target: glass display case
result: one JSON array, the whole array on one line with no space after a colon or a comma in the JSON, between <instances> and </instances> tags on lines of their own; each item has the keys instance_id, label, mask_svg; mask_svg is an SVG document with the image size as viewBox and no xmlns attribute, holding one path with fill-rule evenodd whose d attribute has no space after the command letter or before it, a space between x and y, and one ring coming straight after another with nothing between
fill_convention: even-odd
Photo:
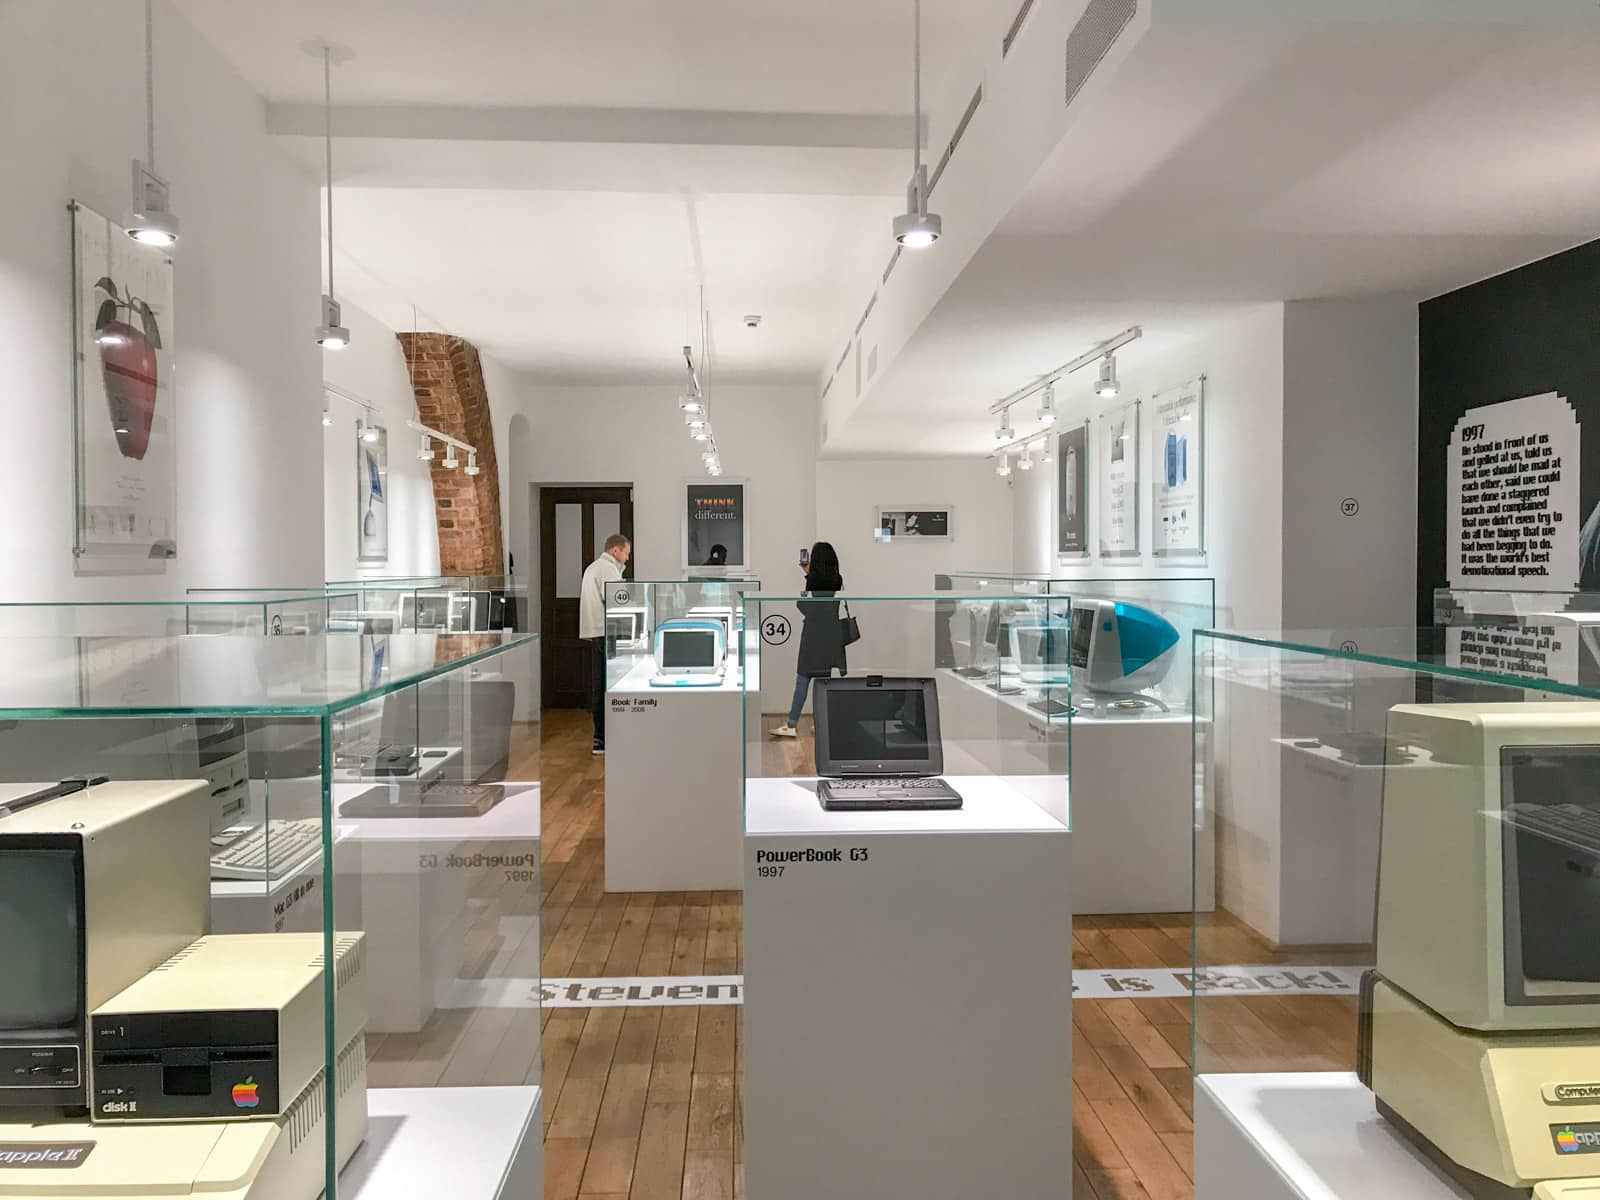
<instances>
[{"instance_id":1,"label":"glass display case","mask_svg":"<svg viewBox=\"0 0 1600 1200\"><path fill-rule=\"evenodd\" d=\"M606 598L607 690L673 687L741 687L741 671L747 670L758 687L760 640L746 621L745 596L760 589L755 579L708 579L692 581L619 581L609 586Z\"/></svg>"},{"instance_id":2,"label":"glass display case","mask_svg":"<svg viewBox=\"0 0 1600 1200\"><path fill-rule=\"evenodd\" d=\"M958 573L935 576L935 592L963 591L979 595L1050 596L1072 600L1080 627L1074 654L1076 705L1080 712L1122 718L1152 718L1187 711L1191 689L1194 631L1216 625L1215 580L1207 577L1052 578L1038 575ZM965 659L957 669L976 672L985 654L972 651L973 630L962 631L958 620L950 649Z\"/></svg>"},{"instance_id":3,"label":"glass display case","mask_svg":"<svg viewBox=\"0 0 1600 1200\"><path fill-rule=\"evenodd\" d=\"M797 640L800 687L812 693L813 719L767 709L757 688L744 692L745 1085L743 1096L746 1186L751 1196L1060 1195L1071 1175L1073 857L1067 779L1069 723L1038 704L1070 704L1068 599L951 593L905 597L747 595L746 618L766 642ZM948 650L970 616L973 624L1012 646L1014 664L968 678Z\"/></svg>"},{"instance_id":4,"label":"glass display case","mask_svg":"<svg viewBox=\"0 0 1600 1200\"><path fill-rule=\"evenodd\" d=\"M119 1183L172 1194L209 1189L258 1200L349 1196L415 1169L455 1139L470 1170L536 1187L540 1118L540 697L536 638L507 634L453 635L0 639L0 901L6 946L24 962L83 965L84 972L41 970L22 991L0 987L0 1057L39 1034L52 1089L20 1094L0 1071L0 1141L85 1142L93 1109L96 1166ZM199 1147L192 1122L225 1119L208 1137Z\"/></svg>"},{"instance_id":5,"label":"glass display case","mask_svg":"<svg viewBox=\"0 0 1600 1200\"><path fill-rule=\"evenodd\" d=\"M1530 659L1530 670L1466 668L1414 648L1442 645L1438 628L1256 635L1202 631L1196 636L1195 747L1217 762L1196 784L1215 839L1215 911L1193 917L1192 1018L1197 1195L1237 1194L1253 1179L1280 1181L1266 1194L1430 1197L1586 1195L1599 1175L1585 1140L1600 1121L1600 958L1595 951L1600 907L1600 690L1552 679ZM1511 645L1524 626L1473 625ZM1555 652L1536 636L1529 653Z\"/></svg>"},{"instance_id":6,"label":"glass display case","mask_svg":"<svg viewBox=\"0 0 1600 1200\"><path fill-rule=\"evenodd\" d=\"M0 637L80 636L85 637L153 637L193 634L320 634L329 632L330 615L352 602L350 595L314 590L264 592L236 598L191 596L179 601L0 602Z\"/></svg>"},{"instance_id":7,"label":"glass display case","mask_svg":"<svg viewBox=\"0 0 1600 1200\"><path fill-rule=\"evenodd\" d=\"M525 606L509 576L434 576L409 579L374 579L326 584L324 591L331 601L326 611L327 632L354 632L377 636L396 633L457 633L500 632L517 628ZM284 589L223 588L190 588L189 598L249 604L277 594Z\"/></svg>"}]
</instances>

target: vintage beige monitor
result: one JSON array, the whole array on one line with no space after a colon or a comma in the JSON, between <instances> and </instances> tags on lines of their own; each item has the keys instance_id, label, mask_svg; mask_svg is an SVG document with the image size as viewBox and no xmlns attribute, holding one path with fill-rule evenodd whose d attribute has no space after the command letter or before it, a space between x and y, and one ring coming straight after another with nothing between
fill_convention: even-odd
<instances>
[{"instance_id":1,"label":"vintage beige monitor","mask_svg":"<svg viewBox=\"0 0 1600 1200\"><path fill-rule=\"evenodd\" d=\"M0 784L0 997L0 1118L19 1110L85 1111L88 1101L88 1020L94 1009L209 931L211 796L202 781L110 781L57 794L71 784Z\"/></svg>"},{"instance_id":2,"label":"vintage beige monitor","mask_svg":"<svg viewBox=\"0 0 1600 1200\"><path fill-rule=\"evenodd\" d=\"M1600 1176L1600 883L1600 704L1558 703L1399 705L1390 713L1384 787L1375 969L1363 986L1359 1067L1382 1113L1475 1197L1507 1197L1577 1195Z\"/></svg>"}]
</instances>

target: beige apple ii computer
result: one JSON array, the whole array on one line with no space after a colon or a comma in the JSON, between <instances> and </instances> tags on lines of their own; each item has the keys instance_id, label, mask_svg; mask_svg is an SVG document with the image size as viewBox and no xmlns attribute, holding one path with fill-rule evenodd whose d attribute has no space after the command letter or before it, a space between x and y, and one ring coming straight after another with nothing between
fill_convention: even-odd
<instances>
[{"instance_id":1,"label":"beige apple ii computer","mask_svg":"<svg viewBox=\"0 0 1600 1200\"><path fill-rule=\"evenodd\" d=\"M327 1182L330 1106L336 1169L346 1163L366 1134L364 939L358 934L334 936L335 1064L329 1105L323 934L209 935L211 795L203 781L117 781L96 777L0 788L0 1197L214 1197L218 1200L315 1200Z\"/></svg>"},{"instance_id":2,"label":"beige apple ii computer","mask_svg":"<svg viewBox=\"0 0 1600 1200\"><path fill-rule=\"evenodd\" d=\"M1363 984L1359 1073L1374 1093L1379 1111L1474 1197L1600 1198L1600 704L1558 703L1405 705L1390 711L1381 838L1376 965Z\"/></svg>"}]
</instances>

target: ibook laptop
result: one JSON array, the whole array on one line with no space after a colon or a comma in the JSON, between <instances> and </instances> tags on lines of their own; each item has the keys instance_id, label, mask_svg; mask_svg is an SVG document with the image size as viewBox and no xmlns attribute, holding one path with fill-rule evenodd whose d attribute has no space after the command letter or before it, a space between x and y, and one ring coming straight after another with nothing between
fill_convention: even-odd
<instances>
[{"instance_id":1,"label":"ibook laptop","mask_svg":"<svg viewBox=\"0 0 1600 1200\"><path fill-rule=\"evenodd\" d=\"M816 759L821 804L830 811L961 809L962 797L939 775L943 766L937 688L933 678L868 677L817 680L815 693Z\"/></svg>"},{"instance_id":2,"label":"ibook laptop","mask_svg":"<svg viewBox=\"0 0 1600 1200\"><path fill-rule=\"evenodd\" d=\"M726 667L726 628L718 621L675 619L663 622L655 631L656 674L650 680L651 687L716 687L721 685Z\"/></svg>"}]
</instances>

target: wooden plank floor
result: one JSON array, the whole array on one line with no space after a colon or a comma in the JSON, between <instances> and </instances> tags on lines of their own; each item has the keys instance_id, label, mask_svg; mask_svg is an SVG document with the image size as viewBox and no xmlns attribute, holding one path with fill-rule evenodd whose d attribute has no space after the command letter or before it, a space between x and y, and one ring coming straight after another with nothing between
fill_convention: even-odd
<instances>
[{"instance_id":1,"label":"wooden plank floor","mask_svg":"<svg viewBox=\"0 0 1600 1200\"><path fill-rule=\"evenodd\" d=\"M741 1127L742 1009L737 1007L546 1009L542 1037L547 1200L726 1200L743 1196ZM547 712L543 727L542 977L588 977L741 973L742 896L736 892L606 894L603 890L604 760L591 758L585 713ZM1185 999L1075 1000L1073 1091L1074 1180L1076 1200L1189 1200L1193 1193L1191 1004ZM1201 1052L1215 1070L1351 1070L1354 1062L1355 1001L1339 997L1208 999L1202 1015ZM507 1082L540 1079L530 1025L540 1014L492 1010L441 1012L421 1034L375 1040L373 1082ZM1073 923L1073 964L1080 968L1186 967L1192 959L1189 914L1076 918ZM1240 923L1220 914L1197 931L1205 960L1218 965L1287 962ZM505 942L519 903L514 892L478 899L481 912L469 934L469 969L525 949ZM806 744L768 743L773 765L805 757ZM1359 955L1298 955L1301 962L1359 961Z\"/></svg>"}]
</instances>

